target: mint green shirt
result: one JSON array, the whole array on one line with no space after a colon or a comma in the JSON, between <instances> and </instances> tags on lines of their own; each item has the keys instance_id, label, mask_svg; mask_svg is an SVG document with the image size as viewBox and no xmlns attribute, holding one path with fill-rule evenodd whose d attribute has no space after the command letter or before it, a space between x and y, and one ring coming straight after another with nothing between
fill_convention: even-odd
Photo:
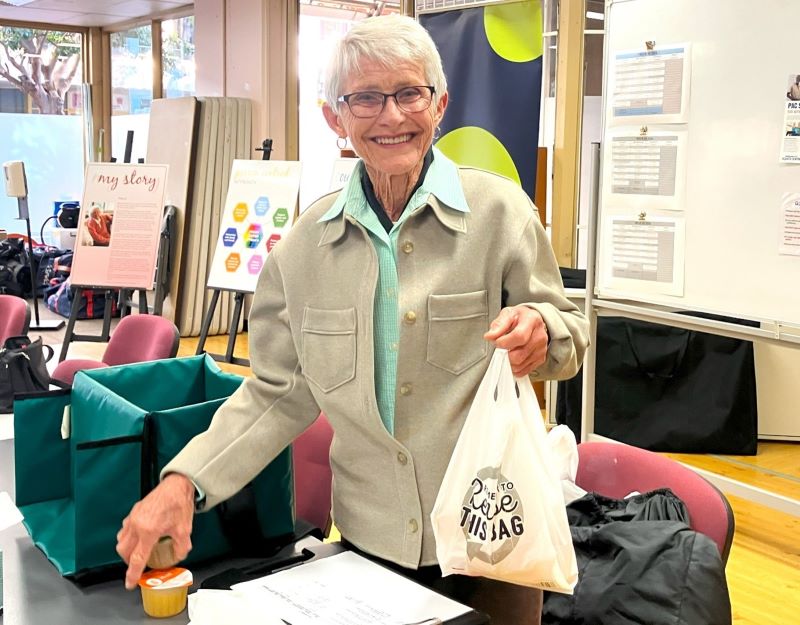
<instances>
[{"instance_id":1,"label":"mint green shirt","mask_svg":"<svg viewBox=\"0 0 800 625\"><path fill-rule=\"evenodd\" d=\"M378 260L379 271L374 300L374 325L373 329L375 392L379 412L386 429L393 435L396 393L398 350L400 335L400 314L398 304L399 285L396 264L398 238L401 227L406 220L424 210L430 195L436 196L437 200L453 209L467 213L469 209L461 185L457 166L434 147L434 157L422 184L409 199L399 219L387 233L366 199L361 184L361 176L366 175L363 162L359 162L347 184L329 210L320 218L320 222L328 221L341 214L343 210L366 229L375 248Z\"/></svg>"}]
</instances>

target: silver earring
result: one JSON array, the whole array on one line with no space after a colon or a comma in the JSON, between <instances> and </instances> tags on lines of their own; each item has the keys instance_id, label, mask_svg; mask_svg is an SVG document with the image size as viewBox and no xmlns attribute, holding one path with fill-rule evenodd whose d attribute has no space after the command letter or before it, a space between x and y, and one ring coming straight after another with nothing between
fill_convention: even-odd
<instances>
[{"instance_id":1,"label":"silver earring","mask_svg":"<svg viewBox=\"0 0 800 625\"><path fill-rule=\"evenodd\" d=\"M347 137L337 137L337 141L336 142L337 148L341 151L346 149L348 144L347 139Z\"/></svg>"},{"instance_id":2,"label":"silver earring","mask_svg":"<svg viewBox=\"0 0 800 625\"><path fill-rule=\"evenodd\" d=\"M433 137L433 141L437 141L441 136L441 127L437 126L434 132Z\"/></svg>"}]
</instances>

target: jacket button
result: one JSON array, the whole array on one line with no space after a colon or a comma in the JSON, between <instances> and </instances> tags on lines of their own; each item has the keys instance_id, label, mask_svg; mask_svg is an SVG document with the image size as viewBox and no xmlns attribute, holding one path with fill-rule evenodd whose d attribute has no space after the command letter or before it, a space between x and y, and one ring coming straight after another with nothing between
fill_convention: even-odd
<instances>
[{"instance_id":1,"label":"jacket button","mask_svg":"<svg viewBox=\"0 0 800 625\"><path fill-rule=\"evenodd\" d=\"M404 319L407 324L414 324L416 321L417 317L415 312L413 311L409 311L404 314Z\"/></svg>"},{"instance_id":2,"label":"jacket button","mask_svg":"<svg viewBox=\"0 0 800 625\"><path fill-rule=\"evenodd\" d=\"M404 466L407 464L408 460L406 455L402 452L398 452L397 457L398 462L402 465Z\"/></svg>"},{"instance_id":3,"label":"jacket button","mask_svg":"<svg viewBox=\"0 0 800 625\"><path fill-rule=\"evenodd\" d=\"M411 533L417 533L419 528L419 526L417 520L412 518L408 522L408 528Z\"/></svg>"},{"instance_id":4,"label":"jacket button","mask_svg":"<svg viewBox=\"0 0 800 625\"><path fill-rule=\"evenodd\" d=\"M407 254L410 254L414 249L414 244L410 241L405 241L402 246L402 251Z\"/></svg>"},{"instance_id":5,"label":"jacket button","mask_svg":"<svg viewBox=\"0 0 800 625\"><path fill-rule=\"evenodd\" d=\"M412 392L412 384L410 383L405 383L400 386L400 394L404 396L410 395Z\"/></svg>"}]
</instances>

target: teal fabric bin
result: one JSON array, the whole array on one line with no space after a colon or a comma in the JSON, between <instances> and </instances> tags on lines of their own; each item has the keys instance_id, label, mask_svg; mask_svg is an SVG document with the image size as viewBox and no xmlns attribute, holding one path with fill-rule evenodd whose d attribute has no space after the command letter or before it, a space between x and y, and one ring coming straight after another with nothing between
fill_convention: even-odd
<instances>
[{"instance_id":1,"label":"teal fabric bin","mask_svg":"<svg viewBox=\"0 0 800 625\"><path fill-rule=\"evenodd\" d=\"M32 539L62 575L90 581L116 575L122 563L115 550L117 532L132 506L156 485L160 471L193 436L207 429L217 408L241 385L242 377L221 371L208 355L81 371L76 375L72 389L20 396L14 407L16 500ZM293 490L290 448L286 449L255 478L240 494L210 512L195 515L192 534L193 548L186 562L190 563L232 553L239 538L252 546L251 556L293 532ZM69 439L62 439L62 421L69 421Z\"/></svg>"}]
</instances>

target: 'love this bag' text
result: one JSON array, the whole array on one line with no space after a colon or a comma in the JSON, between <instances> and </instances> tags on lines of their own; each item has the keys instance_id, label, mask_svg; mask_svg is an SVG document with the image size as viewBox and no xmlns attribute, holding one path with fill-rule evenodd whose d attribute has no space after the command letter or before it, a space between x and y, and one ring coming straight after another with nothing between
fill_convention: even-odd
<instances>
[{"instance_id":1,"label":"'love this bag' text","mask_svg":"<svg viewBox=\"0 0 800 625\"><path fill-rule=\"evenodd\" d=\"M501 474L498 467L485 467L478 472L477 476L472 482L464 497L460 524L467 541L468 556L492 563L498 562L512 552L524 530L524 517L522 504L513 483ZM480 546L488 539L494 544L491 553L484 552Z\"/></svg>"}]
</instances>

